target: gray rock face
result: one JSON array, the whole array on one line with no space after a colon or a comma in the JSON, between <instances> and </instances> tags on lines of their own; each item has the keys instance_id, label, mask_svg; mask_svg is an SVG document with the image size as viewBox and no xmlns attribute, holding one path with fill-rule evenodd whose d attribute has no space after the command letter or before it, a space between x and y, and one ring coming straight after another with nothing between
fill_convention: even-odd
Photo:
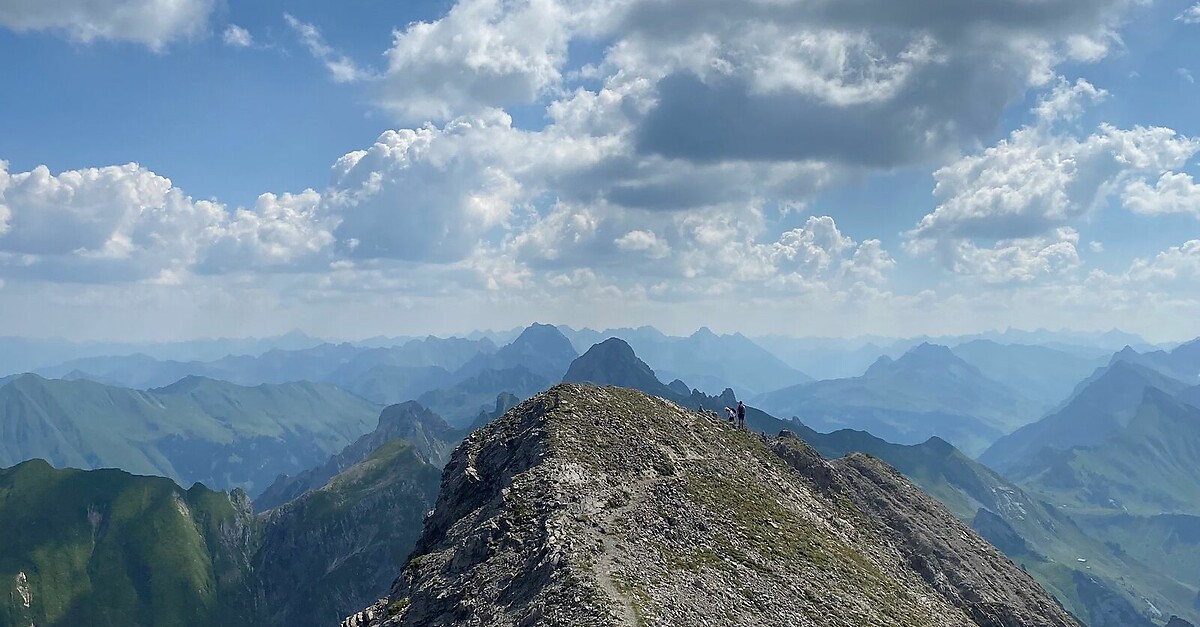
<instances>
[{"instance_id":1,"label":"gray rock face","mask_svg":"<svg viewBox=\"0 0 1200 627\"><path fill-rule=\"evenodd\" d=\"M342 623L347 627L439 625L737 625L1077 627L1076 623L1028 576L946 510L881 461L860 454L830 463L796 437L764 439L660 399L626 389L563 384L535 397L466 439L446 468L437 505L409 561L387 597Z\"/></svg>"}]
</instances>

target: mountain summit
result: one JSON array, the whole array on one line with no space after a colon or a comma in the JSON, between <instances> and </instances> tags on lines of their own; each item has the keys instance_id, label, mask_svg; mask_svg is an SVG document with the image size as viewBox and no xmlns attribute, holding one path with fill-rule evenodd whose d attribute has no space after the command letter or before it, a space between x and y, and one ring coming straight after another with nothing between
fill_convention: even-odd
<instances>
[{"instance_id":1,"label":"mountain summit","mask_svg":"<svg viewBox=\"0 0 1200 627\"><path fill-rule=\"evenodd\" d=\"M1077 624L1030 578L941 506L880 461L858 453L830 463L796 437L761 438L634 390L563 384L533 398L472 435L455 452L444 474L438 502L412 555L388 597L343 622L346 627L416 625L763 625L1069 627Z\"/></svg>"},{"instance_id":2,"label":"mountain summit","mask_svg":"<svg viewBox=\"0 0 1200 627\"><path fill-rule=\"evenodd\" d=\"M599 385L612 385L640 390L659 397L670 398L676 397L676 392L660 381L653 370L637 356L628 343L618 338L611 338L595 345L572 363L563 379L567 383L591 383Z\"/></svg>"}]
</instances>

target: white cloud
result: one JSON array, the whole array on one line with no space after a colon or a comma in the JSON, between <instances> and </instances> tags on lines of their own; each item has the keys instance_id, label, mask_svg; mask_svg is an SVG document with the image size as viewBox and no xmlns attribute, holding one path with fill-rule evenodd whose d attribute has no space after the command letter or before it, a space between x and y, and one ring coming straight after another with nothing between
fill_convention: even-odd
<instances>
[{"instance_id":1,"label":"white cloud","mask_svg":"<svg viewBox=\"0 0 1200 627\"><path fill-rule=\"evenodd\" d=\"M624 251L641 253L653 259L660 259L670 254L670 248L667 243L659 239L655 233L645 230L635 230L627 233L614 241L618 249Z\"/></svg>"},{"instance_id":2,"label":"white cloud","mask_svg":"<svg viewBox=\"0 0 1200 627\"><path fill-rule=\"evenodd\" d=\"M1178 21L1188 24L1200 24L1200 2L1187 9L1175 18Z\"/></svg>"},{"instance_id":3,"label":"white cloud","mask_svg":"<svg viewBox=\"0 0 1200 627\"><path fill-rule=\"evenodd\" d=\"M8 186L0 191L0 203L9 209L8 228L0 236L0 272L64 281L122 281L149 278L157 274L187 268L223 217L223 208L213 202L192 200L168 180L134 164L70 171L54 175L43 165L29 172L8 175Z\"/></svg>"},{"instance_id":4,"label":"white cloud","mask_svg":"<svg viewBox=\"0 0 1200 627\"><path fill-rule=\"evenodd\" d=\"M561 81L561 68L566 60L570 23L574 18L570 4L554 0L460 0L442 18L432 22L417 22L395 33L393 45L387 54L388 67L380 86L380 98L383 105L406 121L445 120L461 115L477 113L487 108L532 102L556 87Z\"/></svg>"},{"instance_id":5,"label":"white cloud","mask_svg":"<svg viewBox=\"0 0 1200 627\"><path fill-rule=\"evenodd\" d=\"M1158 254L1152 259L1137 259L1126 274L1128 280L1144 285L1148 283L1159 289L1168 289L1181 283L1186 283L1194 288L1200 288L1200 240L1191 240L1179 246L1170 248Z\"/></svg>"},{"instance_id":6,"label":"white cloud","mask_svg":"<svg viewBox=\"0 0 1200 627\"><path fill-rule=\"evenodd\" d=\"M1177 68L1176 73L1186 82L1190 84L1195 84L1195 78L1190 71L1186 68Z\"/></svg>"},{"instance_id":7,"label":"white cloud","mask_svg":"<svg viewBox=\"0 0 1200 627\"><path fill-rule=\"evenodd\" d=\"M336 50L327 43L317 27L309 23L302 22L290 14L284 13L284 19L288 26L296 34L312 56L322 63L336 82L354 82L368 78L372 75L367 71L362 69L350 58Z\"/></svg>"},{"instance_id":8,"label":"white cloud","mask_svg":"<svg viewBox=\"0 0 1200 627\"><path fill-rule=\"evenodd\" d=\"M324 212L321 195L309 189L299 194L262 194L253 208L230 210L216 201L194 200L166 178L135 164L52 173L44 165L22 173L8 174L6 164L0 161L0 275L57 282L100 283L151 281L170 284L183 282L191 273L218 274L234 272L326 270L333 259L333 230L339 218Z\"/></svg>"},{"instance_id":9,"label":"white cloud","mask_svg":"<svg viewBox=\"0 0 1200 627\"><path fill-rule=\"evenodd\" d=\"M1124 189L1138 199L1146 197L1144 188L1136 184L1147 176L1162 176L1182 166L1200 150L1200 141L1164 128L1135 127L1125 130L1102 124L1093 134L1080 138L1059 129L1053 122L1074 119L1079 113L1078 96L1085 95L1093 99L1102 93L1083 82L1070 86L1063 84L1038 106L1038 125L1017 129L1009 138L977 155L965 157L935 171L937 207L909 233L909 251L919 254L937 251L952 268L988 267L979 261L974 239L1010 241L1000 247L1015 253L1037 247L1040 238L1098 210ZM1014 248L1010 242L1019 240L1027 243Z\"/></svg>"},{"instance_id":10,"label":"white cloud","mask_svg":"<svg viewBox=\"0 0 1200 627\"><path fill-rule=\"evenodd\" d=\"M235 24L230 24L223 33L223 41L225 45L237 48L244 48L253 46L254 42L252 34L246 29Z\"/></svg>"},{"instance_id":11,"label":"white cloud","mask_svg":"<svg viewBox=\"0 0 1200 627\"><path fill-rule=\"evenodd\" d=\"M7 0L0 4L0 25L19 32L48 30L61 32L74 41L89 43L98 40L126 41L144 45L154 50L161 50L174 41L203 34L215 5L215 0Z\"/></svg>"},{"instance_id":12,"label":"white cloud","mask_svg":"<svg viewBox=\"0 0 1200 627\"><path fill-rule=\"evenodd\" d=\"M1136 180L1126 186L1122 198L1125 206L1136 213L1145 214L1167 214L1190 213L1200 218L1200 184L1194 183L1192 177L1186 173L1168 172L1162 175L1154 186L1143 180Z\"/></svg>"},{"instance_id":13,"label":"white cloud","mask_svg":"<svg viewBox=\"0 0 1200 627\"><path fill-rule=\"evenodd\" d=\"M956 273L976 277L988 284L1026 283L1045 276L1059 276L1078 267L1080 263L1077 248L1079 241L1078 233L1073 229L1064 227L1057 230L1052 237L1034 237L999 241L993 247L979 247L969 241L958 241L952 269Z\"/></svg>"},{"instance_id":14,"label":"white cloud","mask_svg":"<svg viewBox=\"0 0 1200 627\"><path fill-rule=\"evenodd\" d=\"M1039 100L1033 111L1039 123L1043 125L1051 125L1061 122L1071 122L1077 120L1083 113L1087 106L1100 102L1108 98L1109 94L1106 90L1100 89L1083 79L1079 79L1073 84L1060 77L1058 83L1049 93Z\"/></svg>"},{"instance_id":15,"label":"white cloud","mask_svg":"<svg viewBox=\"0 0 1200 627\"><path fill-rule=\"evenodd\" d=\"M507 223L513 215L514 205L527 198L522 169L519 159L528 155L526 144L530 136L512 128L509 116L496 112L487 116L459 119L439 129L435 127L385 132L370 149L345 156L334 168L335 181L326 201L328 210L343 219L336 231L342 253L351 257L447 262L467 258L489 231Z\"/></svg>"},{"instance_id":16,"label":"white cloud","mask_svg":"<svg viewBox=\"0 0 1200 627\"><path fill-rule=\"evenodd\" d=\"M312 189L296 194L264 194L259 197L253 209L239 208L223 226L220 233L199 262L198 271L210 273L236 272L257 269L280 269L290 271L309 269L324 269L332 259L333 237L332 230L336 225L336 219L321 212L321 195Z\"/></svg>"}]
</instances>

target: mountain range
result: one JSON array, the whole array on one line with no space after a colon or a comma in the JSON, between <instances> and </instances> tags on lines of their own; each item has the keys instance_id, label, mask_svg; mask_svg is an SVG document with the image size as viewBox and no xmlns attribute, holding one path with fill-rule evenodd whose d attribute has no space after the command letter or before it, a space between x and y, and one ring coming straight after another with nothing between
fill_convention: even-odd
<instances>
[{"instance_id":1,"label":"mountain range","mask_svg":"<svg viewBox=\"0 0 1200 627\"><path fill-rule=\"evenodd\" d=\"M812 428L827 431L849 428L866 430L889 441L907 444L919 443L933 436L941 437L972 455L979 453L1003 435L1038 418L1041 411L1039 404L1006 385L988 378L977 368L958 357L947 347L923 343L896 359L881 357L860 377L812 382L778 390L752 399L755 405L776 416L795 417Z\"/></svg>"},{"instance_id":2,"label":"mountain range","mask_svg":"<svg viewBox=\"0 0 1200 627\"><path fill-rule=\"evenodd\" d=\"M726 624L741 625L851 624L869 626L918 625L1078 625L1031 578L933 500L880 461L858 454L830 463L794 436L767 441L707 416L632 390L563 384L537 396L477 432L455 452L445 472L437 504L410 559L386 598L343 622L347 626L466 624L490 626L526 624L559 625Z\"/></svg>"},{"instance_id":3,"label":"mountain range","mask_svg":"<svg viewBox=\"0 0 1200 627\"><path fill-rule=\"evenodd\" d=\"M563 380L570 384L564 415L626 426L642 400L577 384L618 385L667 399L687 411L735 406L740 393L714 376L704 393L672 370L653 367L622 337L603 338L581 350L576 345L586 332L537 324L511 333L499 348L490 336L448 341L426 338L395 347L332 344L217 361L255 378L306 372L342 381L245 386L189 375L169 385L139 391L95 382L100 376L74 368L62 381L27 375L0 378L0 466L43 455L59 466L114 466L227 489L240 486L257 497L179 488L158 478L99 474L101 483L185 504L202 539L178 539L204 568L181 573L175 561L93 582L88 560L77 559L59 570L71 583L59 587L47 579L46 550L17 560L11 573L0 560L0 599L7 593L6 624L77 624L79 614L63 613L59 597L109 594L130 600L94 624L116 624L118 615L168 624L186 619L180 603L207 604L192 624L330 625L386 590L414 546L418 565L467 547L446 572L472 571L480 541L462 528L432 541L423 519L450 497L437 484L456 445L495 457L501 450L482 442L500 428L504 446L539 446L540 433L510 434L511 408ZM1184 379L1192 345L1142 353L1130 348L1105 357L1063 345L1001 343L977 339L949 347L924 344L876 361L859 377L794 385L749 399L748 424L755 437L818 486L817 492L886 527L892 515L915 521L911 503L880 511L879 469L861 463L863 453L884 461L945 506L952 517L996 546L1089 627L1152 627L1172 618L1200 620L1200 572L1196 572L1200 441L1200 386ZM0 526L27 524L4 495L45 488L35 499L59 500L65 520L96 518L88 492L59 491L60 482L30 471L32 461L10 470L15 484L0 496ZM440 602L423 594L447 582L410 564L387 602L355 618L361 622L407 621ZM93 542L127 545L162 521L159 509L135 508L120 526L95 526ZM607 587L603 593L658 617L689 616L682 606ZM702 331L689 338L671 338L678 355L710 353L741 339ZM190 598L164 594L142 581L198 581L214 576ZM701 449L667 450L669 464L650 469L690 468ZM707 427L744 436L700 412L704 446L719 444ZM399 402L386 408L345 390L358 385ZM621 556L643 536L612 532L619 546L597 554ZM751 596L773 608L769 577L750 586ZM784 614L766 616L751 606L724 607L765 625ZM763 458L728 444L709 460ZM151 373L165 362L137 358L124 376ZM887 533L888 551L902 551L908 524ZM719 535L703 537L754 550L755 538ZM760 410L764 400L811 408L793 413ZM546 608L516 604L482 623L511 610L545 618ZM673 528L645 519L655 538L672 538ZM695 514L694 493L666 502ZM970 458L990 439L1000 438L981 458L1003 475ZM831 476L843 482L832 498L818 487ZM524 579L510 584L540 597L545 590ZM462 590L443 588L470 603L489 598ZM546 572L571 578L580 574L559 564ZM629 433L630 447L643 451L639 438L660 435ZM554 430L573 439L593 428ZM808 444L831 462L798 453ZM132 555L112 567L118 570L143 559ZM720 367L695 360L697 374ZM946 553L961 575L961 554ZM632 467L650 460L631 453Z\"/></svg>"},{"instance_id":4,"label":"mountain range","mask_svg":"<svg viewBox=\"0 0 1200 627\"><path fill-rule=\"evenodd\" d=\"M258 626L319 627L334 624L384 591L420 535L424 515L435 503L441 470L415 445L403 439L389 439L325 481L283 505L255 517L250 499L240 490L221 494L198 484L185 491L167 478L138 476L117 470L58 470L37 459L0 472L0 626L191 627ZM350 446L338 457L346 461L357 452Z\"/></svg>"},{"instance_id":5,"label":"mountain range","mask_svg":"<svg viewBox=\"0 0 1200 627\"><path fill-rule=\"evenodd\" d=\"M748 424L752 430L774 434L783 430L792 431L830 460L857 452L879 457L899 470L1028 570L1078 617L1092 627L1150 627L1157 616L1151 608L1162 608L1194 620L1200 619L1200 606L1196 604L1200 579L1164 575L1157 566L1161 563L1179 564L1178 570L1187 570L1191 544L1176 540L1136 554L1119 549L1114 538L1094 526L1086 528L1046 500L1043 495L1024 489L972 459L947 442L935 437L916 445L904 445L887 442L865 431L843 430L822 434L798 422L779 420L753 407L748 407ZM569 381L624 386L672 400L692 409L703 404L714 409L737 404L732 394L717 400L693 391L692 396L682 395L677 382L665 385L625 342L614 338L598 344L578 359L565 378Z\"/></svg>"},{"instance_id":6,"label":"mountain range","mask_svg":"<svg viewBox=\"0 0 1200 627\"><path fill-rule=\"evenodd\" d=\"M630 345L638 355L666 380L680 379L688 382L694 387L711 393L730 388L744 397L812 380L809 376L786 364L766 349L740 334L719 335L705 327L686 337L670 337L651 327L597 331L587 329L575 330L568 327L559 327L580 353L585 352L588 348L609 338L618 338Z\"/></svg>"},{"instance_id":7,"label":"mountain range","mask_svg":"<svg viewBox=\"0 0 1200 627\"><path fill-rule=\"evenodd\" d=\"M1025 472L1016 469L1039 465L1046 451L1062 451L1073 447L1095 445L1114 435L1130 423L1143 402L1146 390L1157 389L1172 397L1187 390L1187 384L1166 376L1133 360L1114 358L1109 366L1103 367L1079 384L1072 397L1056 411L1000 439L980 456L980 461L1003 472Z\"/></svg>"},{"instance_id":8,"label":"mountain range","mask_svg":"<svg viewBox=\"0 0 1200 627\"><path fill-rule=\"evenodd\" d=\"M197 482L219 489L241 487L251 492L263 488L280 473L295 473L321 462L370 429L380 411L378 406L329 384L295 383L249 387L198 377L188 377L166 387L143 391L108 386L85 380L48 380L36 375L21 375L0 386L0 467L41 457L55 466L89 469L109 467L172 478L185 486Z\"/></svg>"}]
</instances>

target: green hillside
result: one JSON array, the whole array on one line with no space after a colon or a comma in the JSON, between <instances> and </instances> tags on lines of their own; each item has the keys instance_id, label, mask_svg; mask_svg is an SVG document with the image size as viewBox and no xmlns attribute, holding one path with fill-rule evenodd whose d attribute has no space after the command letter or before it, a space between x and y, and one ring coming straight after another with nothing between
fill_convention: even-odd
<instances>
[{"instance_id":1,"label":"green hillside","mask_svg":"<svg viewBox=\"0 0 1200 627\"><path fill-rule=\"evenodd\" d=\"M1122 513L1153 515L1164 513L1200 514L1200 409L1177 401L1161 391L1152 388L1145 391L1144 400L1126 427L1098 445L1045 455L1040 466L1023 469L1023 484L1070 511Z\"/></svg>"},{"instance_id":2,"label":"green hillside","mask_svg":"<svg viewBox=\"0 0 1200 627\"><path fill-rule=\"evenodd\" d=\"M222 625L256 625L255 602L249 567L250 516L248 499L234 502L228 494L212 492L199 485L184 491L169 479L135 476L118 470L56 470L38 459L0 472L0 604L0 626L99 627Z\"/></svg>"},{"instance_id":3,"label":"green hillside","mask_svg":"<svg viewBox=\"0 0 1200 627\"><path fill-rule=\"evenodd\" d=\"M1022 468L1037 463L1044 449L1063 450L1076 446L1091 446L1099 443L1125 427L1133 418L1142 402L1146 389L1157 389L1173 395L1183 392L1185 384L1165 376L1154 370L1126 360L1114 360L1111 366L1102 369L1080 384L1070 400L1055 412L1004 437L991 446L979 459L990 467L1019 476Z\"/></svg>"},{"instance_id":4,"label":"green hillside","mask_svg":"<svg viewBox=\"0 0 1200 627\"><path fill-rule=\"evenodd\" d=\"M148 391L130 390L83 380L48 380L35 375L22 375L0 387L0 467L40 457L57 467L95 468L114 467L136 473L170 477L187 486L198 481L217 489L241 487L252 493L266 486L280 473L294 473L319 464L374 426L379 407L330 385L302 383L248 387L193 376L166 387Z\"/></svg>"},{"instance_id":5,"label":"green hillside","mask_svg":"<svg viewBox=\"0 0 1200 627\"><path fill-rule=\"evenodd\" d=\"M0 471L0 627L139 627L329 626L383 594L421 533L424 514L434 506L442 472L404 440L391 440L317 489L256 519L244 492L222 493L197 485L186 491L167 478L139 476L116 470L55 470L41 459Z\"/></svg>"}]
</instances>

